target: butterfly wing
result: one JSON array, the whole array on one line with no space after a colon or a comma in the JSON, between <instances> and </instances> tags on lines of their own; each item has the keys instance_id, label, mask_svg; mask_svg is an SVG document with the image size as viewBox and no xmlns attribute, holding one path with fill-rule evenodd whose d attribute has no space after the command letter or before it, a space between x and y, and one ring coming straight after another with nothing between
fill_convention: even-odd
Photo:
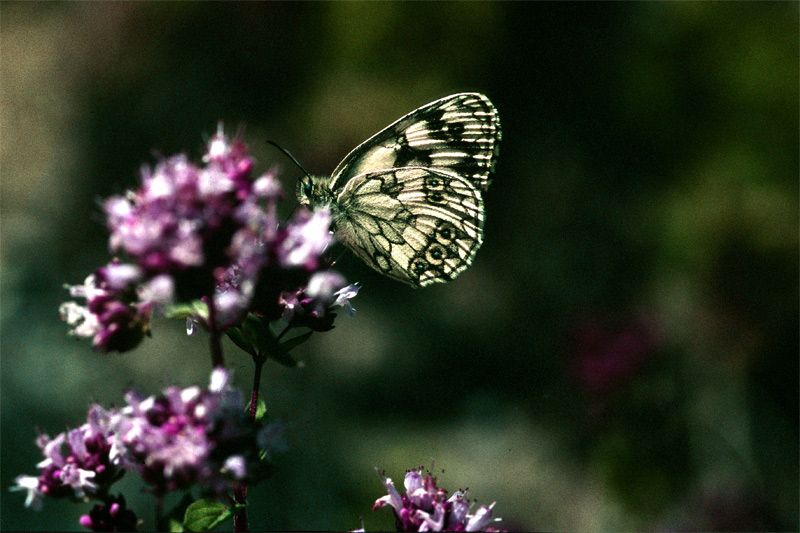
<instances>
[{"instance_id":1,"label":"butterfly wing","mask_svg":"<svg viewBox=\"0 0 800 533\"><path fill-rule=\"evenodd\" d=\"M484 216L481 194L470 181L455 174L431 168L415 167L403 167L369 172L355 176L346 183L338 198L339 210L335 230L337 238L370 266L387 276L414 286L422 287L435 282L445 282L454 278L471 263L482 241Z\"/></svg>"},{"instance_id":2,"label":"butterfly wing","mask_svg":"<svg viewBox=\"0 0 800 533\"><path fill-rule=\"evenodd\" d=\"M381 169L416 166L439 170L462 176L481 192L488 188L501 136L499 120L496 110L487 97L478 93L459 93L432 102L410 113L391 124L351 151L337 167L331 176L330 189L335 192L344 187L348 181L358 175Z\"/></svg>"}]
</instances>

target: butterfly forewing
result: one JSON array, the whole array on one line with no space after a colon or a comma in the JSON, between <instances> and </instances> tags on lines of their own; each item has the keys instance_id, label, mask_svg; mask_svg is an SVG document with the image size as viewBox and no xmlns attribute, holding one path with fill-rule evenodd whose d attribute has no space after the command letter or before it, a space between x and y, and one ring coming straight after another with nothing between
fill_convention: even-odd
<instances>
[{"instance_id":1,"label":"butterfly forewing","mask_svg":"<svg viewBox=\"0 0 800 533\"><path fill-rule=\"evenodd\" d=\"M347 182L339 196L340 214L337 218L335 230L338 239L378 271L394 279L416 286L424 286L434 282L449 281L469 265L482 241L483 217L483 202L480 194L471 182L455 174L424 167L404 167L365 173L354 177Z\"/></svg>"},{"instance_id":2,"label":"butterfly forewing","mask_svg":"<svg viewBox=\"0 0 800 533\"><path fill-rule=\"evenodd\" d=\"M416 166L449 172L465 178L479 191L485 191L488 187L501 135L499 121L496 110L486 96L476 93L460 93L437 100L412 112L385 128L352 151L337 167L332 174L330 188L335 192L345 186L348 180L358 175L377 170Z\"/></svg>"}]
</instances>

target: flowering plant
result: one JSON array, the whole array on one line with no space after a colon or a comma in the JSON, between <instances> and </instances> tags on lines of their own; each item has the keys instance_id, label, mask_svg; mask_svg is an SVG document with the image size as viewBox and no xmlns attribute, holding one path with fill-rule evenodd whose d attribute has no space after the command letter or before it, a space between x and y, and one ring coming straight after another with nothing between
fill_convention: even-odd
<instances>
[{"instance_id":1,"label":"flowering plant","mask_svg":"<svg viewBox=\"0 0 800 533\"><path fill-rule=\"evenodd\" d=\"M350 317L356 312L349 301L358 294L359 284L348 284L343 275L331 269L326 253L333 239L331 211L301 209L289 220L279 221L276 204L285 196L273 170L253 178L254 162L240 138L229 139L221 130L210 139L202 165L193 164L184 154L162 159L153 167L142 167L140 188L125 195L112 197L103 202L111 252L126 255L126 260L115 257L89 275L81 285L67 286L74 300L60 305L60 314L74 336L91 340L92 347L100 353L130 351L151 334L151 319L158 315L186 320L189 335L204 329L208 334L212 368L209 387L167 387L158 395L146 397L133 390L126 393L124 406L118 408L90 407L85 424L51 438L43 433L36 441L44 456L37 476L19 475L12 489L26 492L25 505L38 510L46 497L98 502L79 522L91 531L134 531L143 525L122 494L112 494L113 485L128 471L138 474L156 501L156 529L207 531L233 516L235 531L247 531L246 488L267 476L273 455L286 447L281 424L268 420L259 392L261 368L269 358L288 367L297 365L289 352L316 332L331 331L339 306ZM472 516L461 492L446 500L430 476L411 491L407 475L407 496L397 497L390 480L383 478L390 495L375 502L393 507L403 530L475 530L487 523L492 508L482 508ZM224 334L253 358L256 372L249 404L232 384L232 374L225 366L220 335ZM172 513L162 509L164 495L199 487L204 498L191 503L185 499ZM299 328L309 331L295 335L286 334Z\"/></svg>"},{"instance_id":2,"label":"flowering plant","mask_svg":"<svg viewBox=\"0 0 800 533\"><path fill-rule=\"evenodd\" d=\"M483 528L489 523L500 519L491 519L494 503L488 506L482 506L473 514L468 514L472 506L466 499L468 490L454 492L448 499L447 491L437 486L437 480L430 472L422 477L423 466L408 471L404 479L405 494L400 495L393 483L383 472L378 472L388 494L376 500L373 510L389 505L395 515L397 531L497 531L492 528Z\"/></svg>"}]
</instances>

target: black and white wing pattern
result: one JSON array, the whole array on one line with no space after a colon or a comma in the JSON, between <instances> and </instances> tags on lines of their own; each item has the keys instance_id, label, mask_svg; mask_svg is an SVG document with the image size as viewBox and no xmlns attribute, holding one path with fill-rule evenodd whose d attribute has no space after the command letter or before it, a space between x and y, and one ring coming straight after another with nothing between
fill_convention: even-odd
<instances>
[{"instance_id":1,"label":"black and white wing pattern","mask_svg":"<svg viewBox=\"0 0 800 533\"><path fill-rule=\"evenodd\" d=\"M497 111L487 97L478 93L459 93L432 102L406 115L385 128L351 151L331 174L330 190L334 192L343 187L347 181L357 175L376 170L412 166L417 166L451 172L466 179L482 192L487 190L497 155L501 133Z\"/></svg>"},{"instance_id":2,"label":"black and white wing pattern","mask_svg":"<svg viewBox=\"0 0 800 533\"><path fill-rule=\"evenodd\" d=\"M416 287L452 280L471 263L483 239L484 208L482 195L488 188L496 159L501 132L497 112L487 97L477 93L459 93L435 101L412 112L385 128L350 152L329 177L304 177L297 187L300 202L313 208L331 209L336 237L372 267L383 274Z\"/></svg>"},{"instance_id":3,"label":"black and white wing pattern","mask_svg":"<svg viewBox=\"0 0 800 533\"><path fill-rule=\"evenodd\" d=\"M482 241L484 216L483 201L477 189L463 177L431 168L417 167L403 167L395 169L364 173L349 180L340 196L341 215L336 218L335 236L368 264L388 277L420 287L436 282L445 282L454 278L469 265Z\"/></svg>"}]
</instances>

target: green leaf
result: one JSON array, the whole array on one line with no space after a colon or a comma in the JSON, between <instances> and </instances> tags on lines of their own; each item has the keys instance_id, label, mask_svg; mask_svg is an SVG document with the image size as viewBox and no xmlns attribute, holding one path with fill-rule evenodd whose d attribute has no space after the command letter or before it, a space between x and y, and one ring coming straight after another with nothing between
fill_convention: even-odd
<instances>
[{"instance_id":1,"label":"green leaf","mask_svg":"<svg viewBox=\"0 0 800 533\"><path fill-rule=\"evenodd\" d=\"M312 331L299 335L280 343L270 329L269 324L262 318L249 313L240 326L228 329L226 333L231 340L240 348L254 357L264 357L269 358L285 366L295 367L299 364L290 356L288 352L309 339L313 333Z\"/></svg>"},{"instance_id":2,"label":"green leaf","mask_svg":"<svg viewBox=\"0 0 800 533\"><path fill-rule=\"evenodd\" d=\"M306 333L292 338L287 340L280 344L280 348L284 351L287 352L308 340L313 333L313 330Z\"/></svg>"},{"instance_id":3,"label":"green leaf","mask_svg":"<svg viewBox=\"0 0 800 533\"><path fill-rule=\"evenodd\" d=\"M258 347L271 345L274 341L273 335L269 329L268 325L262 318L252 314L248 314L243 325L252 336L254 345Z\"/></svg>"},{"instance_id":4,"label":"green leaf","mask_svg":"<svg viewBox=\"0 0 800 533\"><path fill-rule=\"evenodd\" d=\"M223 503L213 500L198 500L189 506L186 511L183 524L186 530L196 532L204 532L209 531L233 515L233 510Z\"/></svg>"},{"instance_id":5,"label":"green leaf","mask_svg":"<svg viewBox=\"0 0 800 533\"><path fill-rule=\"evenodd\" d=\"M282 347L276 343L270 351L266 352L269 358L285 366L290 367L295 367L298 365L297 361L292 358Z\"/></svg>"},{"instance_id":6,"label":"green leaf","mask_svg":"<svg viewBox=\"0 0 800 533\"><path fill-rule=\"evenodd\" d=\"M166 520L168 530L172 532L181 532L185 531L182 524L187 509L195 500L189 491L183 495L180 501L165 514L163 518Z\"/></svg>"},{"instance_id":7,"label":"green leaf","mask_svg":"<svg viewBox=\"0 0 800 533\"><path fill-rule=\"evenodd\" d=\"M199 300L196 300L189 303L183 304L179 304L171 306L166 310L165 315L168 318L186 318L198 315L206 319L208 315L208 309L206 304Z\"/></svg>"},{"instance_id":8,"label":"green leaf","mask_svg":"<svg viewBox=\"0 0 800 533\"><path fill-rule=\"evenodd\" d=\"M262 353L268 352L275 341L268 327L263 321L263 319L251 313L247 315L240 326L228 329L227 334L236 345L254 357Z\"/></svg>"},{"instance_id":9,"label":"green leaf","mask_svg":"<svg viewBox=\"0 0 800 533\"><path fill-rule=\"evenodd\" d=\"M239 348L248 353L252 356L256 356L256 351L250 342L246 338L242 330L238 327L234 327L226 330L226 334Z\"/></svg>"}]
</instances>

